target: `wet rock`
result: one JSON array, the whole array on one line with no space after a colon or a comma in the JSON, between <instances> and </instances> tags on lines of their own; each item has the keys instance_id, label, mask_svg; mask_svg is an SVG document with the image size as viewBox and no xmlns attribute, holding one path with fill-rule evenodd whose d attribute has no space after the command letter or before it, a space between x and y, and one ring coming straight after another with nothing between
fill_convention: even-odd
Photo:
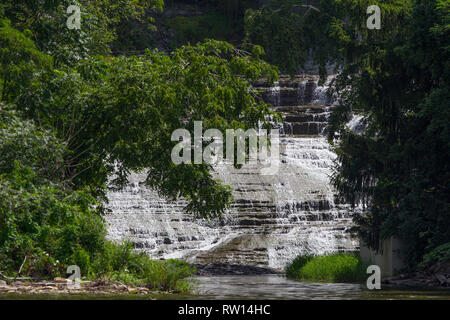
<instances>
[{"instance_id":1,"label":"wet rock","mask_svg":"<svg viewBox=\"0 0 450 320\"><path fill-rule=\"evenodd\" d=\"M241 265L235 265L216 263L212 263L204 265L198 264L194 265L197 270L197 275L205 276L206 275L254 275L273 274L277 274L281 272L270 268L264 268L255 266Z\"/></svg>"},{"instance_id":2,"label":"wet rock","mask_svg":"<svg viewBox=\"0 0 450 320\"><path fill-rule=\"evenodd\" d=\"M440 285L445 285L450 282L448 279L447 281L447 277L442 274L435 274L436 279L439 281Z\"/></svg>"},{"instance_id":3,"label":"wet rock","mask_svg":"<svg viewBox=\"0 0 450 320\"><path fill-rule=\"evenodd\" d=\"M85 293L102 295L111 294L149 294L150 292L149 288L139 287L130 287L126 285L101 279L102 280L88 281L83 281L82 285L78 288L69 288L65 285L62 285L55 282L23 282L17 281L15 286L0 287L0 292L24 294L87 294Z\"/></svg>"},{"instance_id":4,"label":"wet rock","mask_svg":"<svg viewBox=\"0 0 450 320\"><path fill-rule=\"evenodd\" d=\"M410 274L401 274L397 276L393 277L384 278L381 283L399 286L420 287L431 287L435 288L450 287L450 278L443 274L426 273L420 272L422 273Z\"/></svg>"}]
</instances>

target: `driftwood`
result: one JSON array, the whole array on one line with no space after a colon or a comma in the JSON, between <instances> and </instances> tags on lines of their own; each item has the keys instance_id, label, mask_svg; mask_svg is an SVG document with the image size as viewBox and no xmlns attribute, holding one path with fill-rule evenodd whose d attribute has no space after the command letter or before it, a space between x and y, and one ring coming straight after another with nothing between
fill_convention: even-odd
<instances>
[{"instance_id":1,"label":"driftwood","mask_svg":"<svg viewBox=\"0 0 450 320\"><path fill-rule=\"evenodd\" d=\"M26 255L20 267L17 275L21 275L20 274L24 265L26 261L27 258Z\"/></svg>"}]
</instances>

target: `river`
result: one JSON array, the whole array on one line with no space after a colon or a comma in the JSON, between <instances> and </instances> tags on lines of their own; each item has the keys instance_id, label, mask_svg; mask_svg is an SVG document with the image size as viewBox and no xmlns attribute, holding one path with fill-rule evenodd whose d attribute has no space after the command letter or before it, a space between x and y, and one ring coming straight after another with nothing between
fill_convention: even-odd
<instances>
[{"instance_id":1,"label":"river","mask_svg":"<svg viewBox=\"0 0 450 320\"><path fill-rule=\"evenodd\" d=\"M390 300L439 299L450 300L450 289L446 290L439 290L417 289L382 286L382 290L369 290L363 285L359 284L337 283L323 283L299 282L287 279L284 275L280 275L234 276L204 276L196 277L193 281L196 287L195 291L196 295L186 296L176 296L177 299L214 299L252 299L285 300L314 300L319 299L334 300L339 299Z\"/></svg>"},{"instance_id":2,"label":"river","mask_svg":"<svg viewBox=\"0 0 450 320\"><path fill-rule=\"evenodd\" d=\"M194 288L193 293L188 295L174 294L152 294L148 295L134 294L113 294L107 295L103 294L53 293L27 294L0 294L0 300L124 300L146 300L150 299L165 300L450 300L450 289L434 290L419 288L415 289L409 288L402 288L383 285L381 290L369 290L360 284L299 282L287 279L284 275L265 275L199 276L191 279Z\"/></svg>"}]
</instances>

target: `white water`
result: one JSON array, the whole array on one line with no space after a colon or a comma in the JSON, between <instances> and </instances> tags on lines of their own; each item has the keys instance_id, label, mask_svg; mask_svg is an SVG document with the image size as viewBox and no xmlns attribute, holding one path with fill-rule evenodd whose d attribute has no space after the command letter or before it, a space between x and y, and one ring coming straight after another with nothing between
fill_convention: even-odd
<instances>
[{"instance_id":1,"label":"white water","mask_svg":"<svg viewBox=\"0 0 450 320\"><path fill-rule=\"evenodd\" d=\"M348 128L352 131L357 134L361 134L364 130L365 129L364 118L362 115L353 115L350 121L346 124Z\"/></svg>"}]
</instances>

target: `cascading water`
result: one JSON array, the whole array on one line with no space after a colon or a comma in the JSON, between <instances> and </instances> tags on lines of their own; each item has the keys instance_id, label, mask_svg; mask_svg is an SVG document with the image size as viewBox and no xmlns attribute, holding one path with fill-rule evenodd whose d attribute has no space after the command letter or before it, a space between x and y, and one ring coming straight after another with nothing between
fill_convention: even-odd
<instances>
[{"instance_id":1,"label":"cascading water","mask_svg":"<svg viewBox=\"0 0 450 320\"><path fill-rule=\"evenodd\" d=\"M122 191L109 193L109 208L112 212L106 216L109 238L116 240L129 239L138 248L157 258L183 258L200 265L220 263L282 269L296 256L303 253L318 254L331 252L356 250L359 244L357 239L351 231L352 224L348 206L337 203L329 179L332 163L336 157L323 135L330 110L335 100L325 94L326 86L318 86L318 78L314 76L293 78L281 77L275 87L269 87L262 82L255 85L267 102L272 103L275 109L283 114L284 122L280 139L279 173L272 176L260 175L258 165L247 165L240 169L219 165L215 167L214 175L224 183L232 187L235 200L230 210L223 218L210 221L193 219L190 215L183 213L182 209L186 204L184 200L168 201L144 185L145 175L133 174L130 178L130 184Z\"/></svg>"},{"instance_id":2,"label":"cascading water","mask_svg":"<svg viewBox=\"0 0 450 320\"><path fill-rule=\"evenodd\" d=\"M365 129L366 128L366 124L364 122L364 117L361 115L353 114L352 117L348 123L346 124L348 128L352 131L357 134L361 134Z\"/></svg>"}]
</instances>

